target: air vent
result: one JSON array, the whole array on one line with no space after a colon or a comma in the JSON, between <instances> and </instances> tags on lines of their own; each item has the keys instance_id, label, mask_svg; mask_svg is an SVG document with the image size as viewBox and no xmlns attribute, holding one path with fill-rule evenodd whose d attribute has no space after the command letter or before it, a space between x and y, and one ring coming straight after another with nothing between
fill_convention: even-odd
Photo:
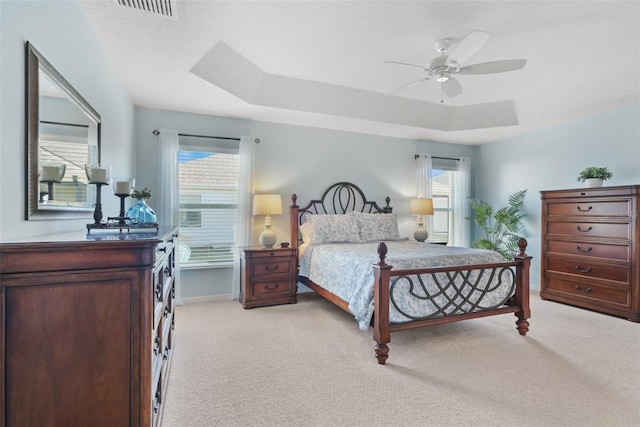
<instances>
[{"instance_id":1,"label":"air vent","mask_svg":"<svg viewBox=\"0 0 640 427\"><path fill-rule=\"evenodd\" d=\"M135 9L153 13L166 17L175 18L176 13L175 0L115 0L119 5Z\"/></svg>"}]
</instances>

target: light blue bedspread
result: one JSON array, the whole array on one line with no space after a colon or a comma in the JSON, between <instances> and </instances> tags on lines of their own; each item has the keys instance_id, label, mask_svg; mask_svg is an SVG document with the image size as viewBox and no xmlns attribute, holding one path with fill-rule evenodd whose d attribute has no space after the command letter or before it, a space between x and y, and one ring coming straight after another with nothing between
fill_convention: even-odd
<instances>
[{"instance_id":1,"label":"light blue bedspread","mask_svg":"<svg viewBox=\"0 0 640 427\"><path fill-rule=\"evenodd\" d=\"M369 327L374 309L374 282L372 265L378 262L377 242L369 243L335 243L301 246L301 252L299 274L308 278L347 302L359 325L360 329L365 330ZM505 262L504 258L494 251L437 245L408 240L385 242L388 248L386 263L393 266L395 270L444 266ZM455 296L441 295L439 303L418 300L412 297L406 292L394 292L393 297L401 311L424 315L428 315L444 305L453 298L465 298L473 303L476 291L462 292L458 289ZM482 296L482 305L487 305L504 300L511 287L511 281L507 280L487 295ZM390 303L390 321L400 323L410 320L397 310ZM431 284L427 283L427 291L430 295L438 293L438 289ZM429 282L432 278L426 277L425 282Z\"/></svg>"}]
</instances>

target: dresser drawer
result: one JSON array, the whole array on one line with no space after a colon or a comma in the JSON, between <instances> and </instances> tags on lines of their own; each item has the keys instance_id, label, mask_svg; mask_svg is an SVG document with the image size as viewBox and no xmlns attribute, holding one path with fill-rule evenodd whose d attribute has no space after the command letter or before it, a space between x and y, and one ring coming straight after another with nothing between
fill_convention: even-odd
<instances>
[{"instance_id":1,"label":"dresser drawer","mask_svg":"<svg viewBox=\"0 0 640 427\"><path fill-rule=\"evenodd\" d=\"M626 261L630 261L630 245L611 245L605 244L575 241L565 241L547 240L547 251L556 253L569 254Z\"/></svg>"},{"instance_id":2,"label":"dresser drawer","mask_svg":"<svg viewBox=\"0 0 640 427\"><path fill-rule=\"evenodd\" d=\"M631 228L629 223L607 223L585 222L557 222L551 221L547 223L547 234L554 234L584 237L604 237L626 239L631 239Z\"/></svg>"},{"instance_id":3,"label":"dresser drawer","mask_svg":"<svg viewBox=\"0 0 640 427\"><path fill-rule=\"evenodd\" d=\"M252 270L251 272L253 276L269 275L282 274L287 274L292 272L293 262L291 258L274 258L266 262L255 260L252 264Z\"/></svg>"},{"instance_id":4,"label":"dresser drawer","mask_svg":"<svg viewBox=\"0 0 640 427\"><path fill-rule=\"evenodd\" d=\"M583 216L587 217L592 216L615 217L629 217L631 210L630 201L625 200L621 201L611 201L607 202L601 201L582 201L558 202L548 203L547 207L549 216Z\"/></svg>"},{"instance_id":5,"label":"dresser drawer","mask_svg":"<svg viewBox=\"0 0 640 427\"><path fill-rule=\"evenodd\" d=\"M594 263L589 260L560 260L551 258L547 260L547 270L556 272L573 274L581 276L605 279L624 283L628 284L630 280L630 268L621 266Z\"/></svg>"},{"instance_id":6,"label":"dresser drawer","mask_svg":"<svg viewBox=\"0 0 640 427\"><path fill-rule=\"evenodd\" d=\"M563 280L555 277L547 277L546 285L549 290L564 293L582 299L590 299L609 302L626 306L628 305L629 294L628 289L615 287L602 286L567 280Z\"/></svg>"},{"instance_id":7,"label":"dresser drawer","mask_svg":"<svg viewBox=\"0 0 640 427\"><path fill-rule=\"evenodd\" d=\"M283 278L282 280L266 281L256 281L251 284L254 296L277 294L278 293L283 293L287 294L291 292L291 281L287 278Z\"/></svg>"}]
</instances>

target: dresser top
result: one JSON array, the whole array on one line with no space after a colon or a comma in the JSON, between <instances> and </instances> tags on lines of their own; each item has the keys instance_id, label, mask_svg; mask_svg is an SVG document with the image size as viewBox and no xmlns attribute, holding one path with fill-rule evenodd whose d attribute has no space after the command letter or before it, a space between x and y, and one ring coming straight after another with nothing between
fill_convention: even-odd
<instances>
[{"instance_id":1,"label":"dresser top","mask_svg":"<svg viewBox=\"0 0 640 427\"><path fill-rule=\"evenodd\" d=\"M174 232L178 228L170 226L160 226L159 230L151 229L147 229L143 231L136 231L136 229L126 230L92 230L88 234L85 230L54 234L35 236L31 237L0 242L0 246L40 243L66 243L70 244L75 243L103 242L116 241L120 242L124 241L155 242L161 241L166 235Z\"/></svg>"},{"instance_id":2,"label":"dresser top","mask_svg":"<svg viewBox=\"0 0 640 427\"><path fill-rule=\"evenodd\" d=\"M640 185L629 185L625 186L595 187L587 187L571 189L552 190L540 191L541 197L543 199L553 198L582 197L593 197L616 196L640 195Z\"/></svg>"}]
</instances>

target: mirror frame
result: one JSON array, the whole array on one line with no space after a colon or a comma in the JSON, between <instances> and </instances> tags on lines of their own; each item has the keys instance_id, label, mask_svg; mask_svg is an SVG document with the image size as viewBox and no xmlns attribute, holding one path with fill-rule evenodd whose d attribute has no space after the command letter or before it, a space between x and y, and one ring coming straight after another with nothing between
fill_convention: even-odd
<instances>
[{"instance_id":1,"label":"mirror frame","mask_svg":"<svg viewBox=\"0 0 640 427\"><path fill-rule=\"evenodd\" d=\"M41 71L46 73L49 78L57 84L60 88L97 126L97 163L101 162L101 117L91 106L55 68L27 41L25 46L26 52L26 90L25 94L26 100L26 163L25 167L26 175L25 220L71 219L91 218L95 207L59 207L44 209L39 205L39 126L40 122L39 107L39 77Z\"/></svg>"}]
</instances>

